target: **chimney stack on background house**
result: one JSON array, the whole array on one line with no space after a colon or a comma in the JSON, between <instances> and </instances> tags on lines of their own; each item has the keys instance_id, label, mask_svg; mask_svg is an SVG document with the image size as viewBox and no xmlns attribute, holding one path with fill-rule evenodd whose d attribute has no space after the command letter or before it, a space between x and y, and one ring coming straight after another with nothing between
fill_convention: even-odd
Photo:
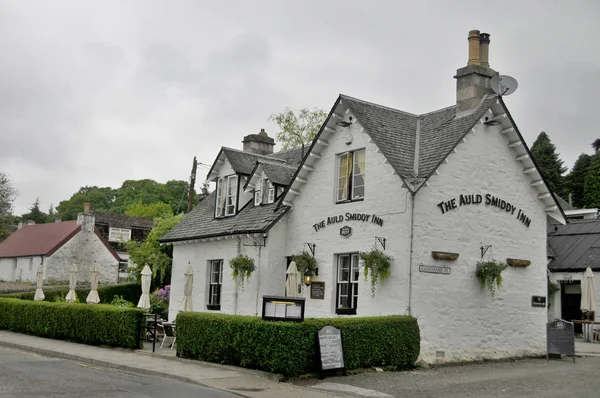
<instances>
[{"instance_id":1,"label":"chimney stack on background house","mask_svg":"<svg viewBox=\"0 0 600 398\"><path fill-rule=\"evenodd\" d=\"M77 221L77 225L80 225L83 231L88 232L93 232L95 225L95 218L94 214L90 210L90 203L84 203L84 212L78 214Z\"/></svg>"},{"instance_id":2,"label":"chimney stack on background house","mask_svg":"<svg viewBox=\"0 0 600 398\"><path fill-rule=\"evenodd\" d=\"M260 133L256 134L252 134L245 136L242 142L243 144L243 151L246 152L262 155L268 155L272 154L274 149L275 143L274 139L268 136L264 129L261 129Z\"/></svg>"},{"instance_id":3,"label":"chimney stack on background house","mask_svg":"<svg viewBox=\"0 0 600 398\"><path fill-rule=\"evenodd\" d=\"M490 79L499 73L490 68L489 61L489 52L490 34L486 33L482 33L478 30L471 30L468 36L469 50L467 66L458 69L455 77L457 80L457 103L456 114L460 116L474 110L485 95L494 93L491 88Z\"/></svg>"}]
</instances>

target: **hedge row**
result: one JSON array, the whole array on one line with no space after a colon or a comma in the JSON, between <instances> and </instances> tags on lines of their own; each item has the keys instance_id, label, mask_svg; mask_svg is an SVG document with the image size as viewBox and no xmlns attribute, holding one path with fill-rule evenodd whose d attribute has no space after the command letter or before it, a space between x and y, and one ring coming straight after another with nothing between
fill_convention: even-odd
<instances>
[{"instance_id":1,"label":"hedge row","mask_svg":"<svg viewBox=\"0 0 600 398\"><path fill-rule=\"evenodd\" d=\"M0 298L0 329L10 330L15 332L24 333L55 339L68 340L93 345L103 345L137 349L141 347L141 338L145 320L143 310L132 308L121 308L109 305L93 305L70 303L52 303L40 301L30 301L6 298Z\"/></svg>"},{"instance_id":2,"label":"hedge row","mask_svg":"<svg viewBox=\"0 0 600 398\"><path fill-rule=\"evenodd\" d=\"M141 286L138 284L120 284L101 287L97 288L101 303L110 303L116 295L122 296L126 300L137 304L141 295ZM54 302L64 300L69 290L70 289L61 289L53 290L49 289L44 291L45 297L44 301ZM24 300L33 300L35 294L34 290L29 292L12 293L10 294L0 295L0 297L9 298L16 298ZM77 296L80 302L85 302L91 288L83 288L81 289L76 289Z\"/></svg>"},{"instance_id":3,"label":"hedge row","mask_svg":"<svg viewBox=\"0 0 600 398\"><path fill-rule=\"evenodd\" d=\"M420 337L418 324L415 318L406 316L397 316L358 318L308 319L301 323L264 321L257 317L202 313L179 313L177 317L177 348L179 356L186 358L258 369L290 376L319 371L320 365L317 343L317 331L325 326L331 325L341 330L345 364L347 369L377 366L385 366L395 369L412 367L417 359L420 351Z\"/></svg>"}]
</instances>

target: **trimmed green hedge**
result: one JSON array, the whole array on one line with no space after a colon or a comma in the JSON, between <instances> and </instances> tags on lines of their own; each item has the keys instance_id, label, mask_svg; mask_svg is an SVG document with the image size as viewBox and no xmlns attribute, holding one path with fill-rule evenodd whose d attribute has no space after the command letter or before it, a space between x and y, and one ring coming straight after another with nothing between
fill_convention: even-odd
<instances>
[{"instance_id":1,"label":"trimmed green hedge","mask_svg":"<svg viewBox=\"0 0 600 398\"><path fill-rule=\"evenodd\" d=\"M179 356L186 358L258 369L290 376L319 371L320 365L317 344L317 331L325 326L331 325L341 330L346 369L354 369L363 367L382 366L398 369L413 367L420 351L420 336L417 319L407 316L396 316L356 318L308 319L301 323L264 321L258 317L203 313L190 313L184 312L177 315L177 348Z\"/></svg>"},{"instance_id":2,"label":"trimmed green hedge","mask_svg":"<svg viewBox=\"0 0 600 398\"><path fill-rule=\"evenodd\" d=\"M103 345L137 349L141 347L141 338L145 320L143 309L121 308L109 305L92 305L72 303L56 303L29 301L16 299L0 298L0 329L29 334L55 339L67 340L92 345Z\"/></svg>"},{"instance_id":3,"label":"trimmed green hedge","mask_svg":"<svg viewBox=\"0 0 600 398\"><path fill-rule=\"evenodd\" d=\"M120 284L118 285L114 285L99 287L98 292L101 303L110 303L116 295L120 295L126 300L137 304L141 295L141 286L138 284ZM55 290L49 289L44 291L45 297L44 301L54 302L64 300L69 290L70 289L59 289ZM29 292L12 293L10 294L0 295L0 297L9 298L16 298L24 300L33 300L35 294L34 290ZM91 288L85 288L83 289L76 289L77 296L80 302L85 302Z\"/></svg>"}]
</instances>

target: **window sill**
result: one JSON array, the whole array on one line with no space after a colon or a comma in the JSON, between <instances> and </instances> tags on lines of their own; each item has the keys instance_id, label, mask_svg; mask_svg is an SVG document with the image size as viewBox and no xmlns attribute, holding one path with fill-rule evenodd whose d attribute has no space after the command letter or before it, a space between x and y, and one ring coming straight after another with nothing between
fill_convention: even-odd
<instances>
[{"instance_id":1,"label":"window sill","mask_svg":"<svg viewBox=\"0 0 600 398\"><path fill-rule=\"evenodd\" d=\"M221 307L220 305L209 305L211 304L207 305L207 310L209 310L220 311Z\"/></svg>"},{"instance_id":2,"label":"window sill","mask_svg":"<svg viewBox=\"0 0 600 398\"><path fill-rule=\"evenodd\" d=\"M356 308L349 308L345 309L340 308L336 309L336 314L341 315L356 315Z\"/></svg>"},{"instance_id":3,"label":"window sill","mask_svg":"<svg viewBox=\"0 0 600 398\"><path fill-rule=\"evenodd\" d=\"M340 201L336 202L336 204L342 204L358 202L364 201L364 198L358 198L356 199Z\"/></svg>"}]
</instances>

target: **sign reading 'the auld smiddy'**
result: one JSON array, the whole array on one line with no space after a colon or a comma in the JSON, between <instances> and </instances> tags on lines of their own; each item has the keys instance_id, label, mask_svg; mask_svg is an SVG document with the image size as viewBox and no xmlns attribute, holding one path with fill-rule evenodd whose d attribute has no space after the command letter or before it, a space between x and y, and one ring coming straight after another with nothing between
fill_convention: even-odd
<instances>
[{"instance_id":1,"label":"sign reading 'the auld smiddy'","mask_svg":"<svg viewBox=\"0 0 600 398\"><path fill-rule=\"evenodd\" d=\"M517 208L509 202L494 196L488 193L483 196L480 194L460 194L457 202L457 198L453 198L449 200L440 202L437 205L443 214L462 206L469 205L478 205L483 203L487 206L493 206L505 211L509 214L514 216L526 226L529 228L531 221L521 208L515 215Z\"/></svg>"},{"instance_id":2,"label":"sign reading 'the auld smiddy'","mask_svg":"<svg viewBox=\"0 0 600 398\"><path fill-rule=\"evenodd\" d=\"M373 223L380 226L383 226L383 219L373 214L356 213L352 213L346 212L348 213L328 217L325 219L320 221L313 225L313 228L317 231L329 225L346 221L356 221Z\"/></svg>"}]
</instances>

